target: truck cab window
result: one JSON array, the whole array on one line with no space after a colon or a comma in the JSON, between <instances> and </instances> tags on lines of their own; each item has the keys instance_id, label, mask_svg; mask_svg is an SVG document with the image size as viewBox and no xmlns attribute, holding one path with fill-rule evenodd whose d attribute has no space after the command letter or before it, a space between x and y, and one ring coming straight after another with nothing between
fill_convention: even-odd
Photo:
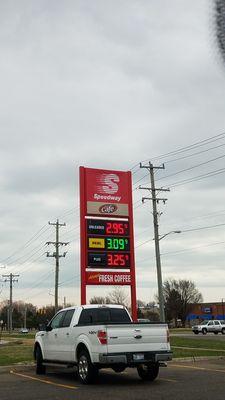
<instances>
[{"instance_id":1,"label":"truck cab window","mask_svg":"<svg viewBox=\"0 0 225 400\"><path fill-rule=\"evenodd\" d=\"M129 316L125 309L111 308L111 321L115 323L130 323L131 321Z\"/></svg>"},{"instance_id":2,"label":"truck cab window","mask_svg":"<svg viewBox=\"0 0 225 400\"><path fill-rule=\"evenodd\" d=\"M62 322L61 328L62 327L69 327L73 316L75 310L73 309L66 311L66 313Z\"/></svg>"},{"instance_id":3,"label":"truck cab window","mask_svg":"<svg viewBox=\"0 0 225 400\"><path fill-rule=\"evenodd\" d=\"M83 309L80 316L79 323L80 324L82 325L85 324L89 325L94 323L94 309Z\"/></svg>"},{"instance_id":4,"label":"truck cab window","mask_svg":"<svg viewBox=\"0 0 225 400\"><path fill-rule=\"evenodd\" d=\"M52 329L55 329L60 327L63 319L65 315L66 312L64 311L65 312L61 311L63 312L59 312L52 320L49 325Z\"/></svg>"}]
</instances>

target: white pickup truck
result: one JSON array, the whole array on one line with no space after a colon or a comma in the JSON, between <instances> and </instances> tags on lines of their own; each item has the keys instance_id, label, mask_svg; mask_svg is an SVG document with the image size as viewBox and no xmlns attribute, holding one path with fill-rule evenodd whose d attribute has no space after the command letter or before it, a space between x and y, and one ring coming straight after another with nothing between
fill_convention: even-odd
<instances>
[{"instance_id":1,"label":"white pickup truck","mask_svg":"<svg viewBox=\"0 0 225 400\"><path fill-rule=\"evenodd\" d=\"M206 320L201 323L201 324L193 326L192 327L192 331L196 334L201 333L205 335L208 333L206 332L213 332L214 334L218 334L219 332L223 334L225 334L225 324L223 320Z\"/></svg>"},{"instance_id":2,"label":"white pickup truck","mask_svg":"<svg viewBox=\"0 0 225 400\"><path fill-rule=\"evenodd\" d=\"M36 374L44 374L46 369L46 365L65 365L69 367L76 366L79 379L82 383L87 384L96 380L99 369L104 368L111 368L116 372L121 372L127 367L136 367L139 375L141 379L152 381L157 377L160 366L165 366L167 361L172 360L172 353L170 348L168 328L166 324L162 323L140 323L132 322L131 318L127 310L123 306L115 305L86 305L62 309L51 320L46 327L42 327L40 331L36 333L34 348L34 357L36 361Z\"/></svg>"}]
</instances>

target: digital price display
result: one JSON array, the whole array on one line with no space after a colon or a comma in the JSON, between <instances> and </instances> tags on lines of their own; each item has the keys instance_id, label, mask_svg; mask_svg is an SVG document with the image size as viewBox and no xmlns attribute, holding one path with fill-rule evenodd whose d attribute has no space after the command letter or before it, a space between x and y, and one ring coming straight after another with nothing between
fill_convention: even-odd
<instances>
[{"instance_id":1,"label":"digital price display","mask_svg":"<svg viewBox=\"0 0 225 400\"><path fill-rule=\"evenodd\" d=\"M126 221L112 221L102 220L88 219L87 222L87 233L88 235L92 234L101 235L111 235L116 236L114 235L123 236L129 236L129 223Z\"/></svg>"},{"instance_id":2,"label":"digital price display","mask_svg":"<svg viewBox=\"0 0 225 400\"><path fill-rule=\"evenodd\" d=\"M126 220L119 220L95 219L91 218L86 220L87 246L87 265L91 268L105 268L109 269L112 268L129 269L131 265L130 256L130 251L129 222Z\"/></svg>"}]
</instances>

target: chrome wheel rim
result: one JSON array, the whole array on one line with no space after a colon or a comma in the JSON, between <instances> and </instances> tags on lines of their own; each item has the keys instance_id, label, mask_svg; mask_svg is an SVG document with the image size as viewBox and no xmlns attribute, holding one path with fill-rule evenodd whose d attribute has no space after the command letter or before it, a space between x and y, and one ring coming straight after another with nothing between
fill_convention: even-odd
<instances>
[{"instance_id":1,"label":"chrome wheel rim","mask_svg":"<svg viewBox=\"0 0 225 400\"><path fill-rule=\"evenodd\" d=\"M79 360L78 366L79 374L83 381L84 380L85 380L88 374L88 362L86 357L85 356L81 356Z\"/></svg>"}]
</instances>

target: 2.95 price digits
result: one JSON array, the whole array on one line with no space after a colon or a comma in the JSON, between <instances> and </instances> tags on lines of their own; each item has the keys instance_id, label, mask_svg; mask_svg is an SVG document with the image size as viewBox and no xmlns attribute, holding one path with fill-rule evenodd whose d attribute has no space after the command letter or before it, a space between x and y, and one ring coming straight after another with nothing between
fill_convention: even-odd
<instances>
[{"instance_id":1,"label":"2.95 price digits","mask_svg":"<svg viewBox=\"0 0 225 400\"><path fill-rule=\"evenodd\" d=\"M106 246L107 250L129 250L129 239L125 238L106 238Z\"/></svg>"},{"instance_id":2,"label":"2.95 price digits","mask_svg":"<svg viewBox=\"0 0 225 400\"><path fill-rule=\"evenodd\" d=\"M130 266L130 261L129 254L107 254L107 265L112 267L116 267L114 266L129 268Z\"/></svg>"},{"instance_id":3,"label":"2.95 price digits","mask_svg":"<svg viewBox=\"0 0 225 400\"><path fill-rule=\"evenodd\" d=\"M120 222L107 222L106 225L106 234L124 235L129 235L128 223Z\"/></svg>"}]
</instances>

